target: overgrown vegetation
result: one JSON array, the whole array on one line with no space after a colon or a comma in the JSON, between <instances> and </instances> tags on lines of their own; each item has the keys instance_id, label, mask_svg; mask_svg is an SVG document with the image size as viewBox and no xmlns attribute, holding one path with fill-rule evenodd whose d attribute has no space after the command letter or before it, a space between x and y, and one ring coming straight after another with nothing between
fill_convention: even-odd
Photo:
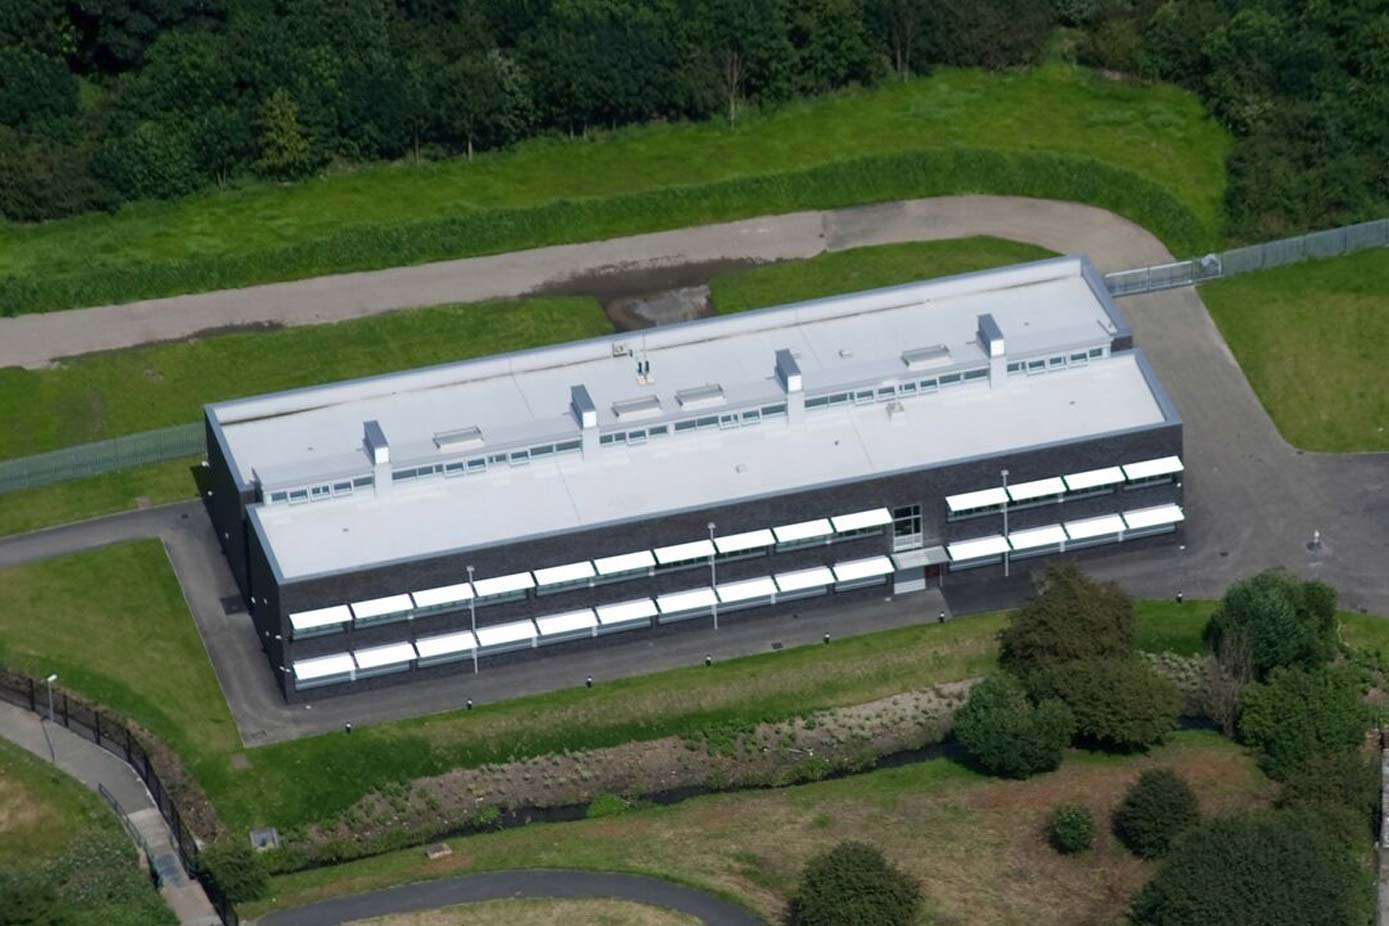
<instances>
[{"instance_id":1,"label":"overgrown vegetation","mask_svg":"<svg viewBox=\"0 0 1389 926\"><path fill-rule=\"evenodd\" d=\"M1132 653L1122 658L1094 658L1078 660L1038 672L1028 679L1035 698L1055 697L1068 707L1074 719L1074 732L1077 742L1095 748L1123 751L1140 751L1160 742L1176 728L1181 702L1175 684Z\"/></svg>"},{"instance_id":2,"label":"overgrown vegetation","mask_svg":"<svg viewBox=\"0 0 1389 926\"><path fill-rule=\"evenodd\" d=\"M1271 570L1230 585L1208 624L1207 643L1225 668L1237 677L1264 680L1273 669L1282 667L1317 668L1331 661L1337 653L1335 590L1322 581L1303 581L1284 571Z\"/></svg>"},{"instance_id":3,"label":"overgrown vegetation","mask_svg":"<svg viewBox=\"0 0 1389 926\"><path fill-rule=\"evenodd\" d=\"M1030 701L1021 683L1007 673L989 677L972 688L965 705L956 713L954 735L975 763L985 771L1006 777L1022 778L1057 769L1075 728L1075 722L1070 710L1062 700L1052 698L1039 700L1035 705Z\"/></svg>"},{"instance_id":4,"label":"overgrown vegetation","mask_svg":"<svg viewBox=\"0 0 1389 926\"><path fill-rule=\"evenodd\" d=\"M1355 751L1361 747L1370 721L1369 712L1362 700L1361 681L1352 670L1337 667L1308 670L1293 668L1274 669L1266 683L1250 685L1242 697L1239 731L1241 740L1259 751L1261 767L1274 779L1283 779L1314 756Z\"/></svg>"},{"instance_id":5,"label":"overgrown vegetation","mask_svg":"<svg viewBox=\"0 0 1389 926\"><path fill-rule=\"evenodd\" d=\"M227 836L204 848L200 854L198 860L202 873L215 884L223 896L235 904L257 900L264 896L268 886L268 876L260 857L243 836Z\"/></svg>"},{"instance_id":6,"label":"overgrown vegetation","mask_svg":"<svg viewBox=\"0 0 1389 926\"><path fill-rule=\"evenodd\" d=\"M1113 659L1129 655L1133 651L1135 635L1133 600L1114 583L1098 583L1090 579L1073 563L1050 566L1046 571L1038 594L1021 608L1000 636L1000 664L1017 677L1024 678L1037 671L1085 659Z\"/></svg>"}]
</instances>

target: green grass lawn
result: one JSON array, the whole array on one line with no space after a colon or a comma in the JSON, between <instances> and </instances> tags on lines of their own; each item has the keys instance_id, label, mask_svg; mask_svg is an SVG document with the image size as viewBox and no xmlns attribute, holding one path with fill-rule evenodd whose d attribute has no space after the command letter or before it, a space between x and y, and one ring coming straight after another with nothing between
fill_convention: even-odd
<instances>
[{"instance_id":1,"label":"green grass lawn","mask_svg":"<svg viewBox=\"0 0 1389 926\"><path fill-rule=\"evenodd\" d=\"M1045 248L984 236L959 239L879 245L828 253L803 261L792 261L721 274L710 280L712 302L721 313L729 313L979 270L1056 256Z\"/></svg>"},{"instance_id":2,"label":"green grass lawn","mask_svg":"<svg viewBox=\"0 0 1389 926\"><path fill-rule=\"evenodd\" d=\"M102 800L75 780L20 747L0 738L0 869L28 862L40 862L56 858L73 842L90 830L119 830L119 825Z\"/></svg>"},{"instance_id":3,"label":"green grass lawn","mask_svg":"<svg viewBox=\"0 0 1389 926\"><path fill-rule=\"evenodd\" d=\"M506 152L421 166L398 164L338 173L295 185L255 184L174 201L136 203L113 215L94 215L30 226L0 225L0 280L9 275L8 309L24 311L226 286L603 237L753 215L911 196L982 192L1071 198L1109 207L1149 226L1178 251L1195 253L1218 240L1229 137L1204 111L1196 96L1171 86L1106 79L1084 69L1050 65L1033 71L1001 73L949 70L913 81L849 91L747 115L734 129L719 122L635 127L582 140L540 139ZM854 158L898 158L856 167Z\"/></svg>"},{"instance_id":4,"label":"green grass lawn","mask_svg":"<svg viewBox=\"0 0 1389 926\"><path fill-rule=\"evenodd\" d=\"M474 871L528 866L636 871L689 883L742 901L772 922L778 922L806 859L842 840L870 841L922 883L929 898L924 924L1027 924L1031 926L1123 923L1127 899L1152 873L1156 864L1137 860L1119 846L1104 824L1139 771L1156 766L1173 767L1191 783L1207 816L1266 806L1273 788L1242 749L1210 732L1183 732L1145 756L1123 756L1070 752L1060 770L1024 781L989 779L945 758L815 784L701 797L670 807L633 811L616 817L533 826L451 840L454 855L430 863L418 848L272 879L273 900L246 906L247 914L390 885ZM1064 801L1086 804L1101 823L1095 849L1076 857L1059 856L1044 840L1044 820L1054 805Z\"/></svg>"},{"instance_id":5,"label":"green grass lawn","mask_svg":"<svg viewBox=\"0 0 1389 926\"><path fill-rule=\"evenodd\" d=\"M1332 452L1389 450L1389 366L1383 358L1389 342L1389 247L1253 273L1201 285L1200 294L1258 396L1286 440L1303 449Z\"/></svg>"},{"instance_id":6,"label":"green grass lawn","mask_svg":"<svg viewBox=\"0 0 1389 926\"><path fill-rule=\"evenodd\" d=\"M198 497L198 488L190 469L200 461L195 458L184 458L51 485L35 489L0 494L0 537L130 510L142 504L156 505Z\"/></svg>"}]
</instances>

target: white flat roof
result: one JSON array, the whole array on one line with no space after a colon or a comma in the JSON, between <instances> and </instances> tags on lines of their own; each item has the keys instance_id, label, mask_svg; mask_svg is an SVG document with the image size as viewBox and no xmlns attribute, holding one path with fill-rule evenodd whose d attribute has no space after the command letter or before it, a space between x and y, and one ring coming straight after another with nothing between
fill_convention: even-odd
<instances>
[{"instance_id":1,"label":"white flat roof","mask_svg":"<svg viewBox=\"0 0 1389 926\"><path fill-rule=\"evenodd\" d=\"M774 375L776 351L791 351L808 397L845 389L877 389L989 364L977 338L980 315L990 314L1006 338L1008 359L1062 352L1080 344L1106 346L1121 332L1078 258L1064 258L694 323L214 405L208 409L242 481L269 487L313 484L371 471L363 446L364 421L378 421L397 469L581 437L570 403L572 386L587 388L600 429L626 429L784 403L787 396ZM1043 375L988 378L900 397L900 403L853 404L807 410L799 424L764 416L756 426L674 432L632 447L618 440L590 452L536 457L519 467L497 462L480 472L395 482L381 495L369 486L319 502L251 506L282 579L290 580L764 496L1158 424L1169 420L1135 355L1128 351ZM661 417L619 420L612 406L648 396L660 399ZM638 384L631 352L644 349L654 384ZM460 450L444 436L476 427L478 448ZM917 352L944 349L942 365L912 368Z\"/></svg>"}]
</instances>

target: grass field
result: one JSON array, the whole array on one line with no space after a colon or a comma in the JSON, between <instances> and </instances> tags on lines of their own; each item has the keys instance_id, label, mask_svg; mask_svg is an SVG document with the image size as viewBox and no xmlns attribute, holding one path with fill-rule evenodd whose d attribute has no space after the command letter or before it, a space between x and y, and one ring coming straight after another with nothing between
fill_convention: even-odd
<instances>
[{"instance_id":1,"label":"grass field","mask_svg":"<svg viewBox=\"0 0 1389 926\"><path fill-rule=\"evenodd\" d=\"M710 280L711 298L720 313L728 313L805 300L1052 257L1053 252L1032 245L983 236L966 238L872 246L823 254L805 261L794 261L721 274Z\"/></svg>"},{"instance_id":2,"label":"grass field","mask_svg":"<svg viewBox=\"0 0 1389 926\"><path fill-rule=\"evenodd\" d=\"M612 900L503 900L459 905L431 911L363 920L361 926L699 926L692 918L675 912L643 904Z\"/></svg>"},{"instance_id":3,"label":"grass field","mask_svg":"<svg viewBox=\"0 0 1389 926\"><path fill-rule=\"evenodd\" d=\"M42 862L58 856L85 832L100 829L120 831L116 821L99 797L37 757L5 740L0 740L0 869L31 862Z\"/></svg>"},{"instance_id":4,"label":"grass field","mask_svg":"<svg viewBox=\"0 0 1389 926\"><path fill-rule=\"evenodd\" d=\"M0 494L0 537L135 509L142 504L155 505L198 497L198 488L190 469L199 462L197 458L184 458L51 485L39 488Z\"/></svg>"},{"instance_id":5,"label":"grass field","mask_svg":"<svg viewBox=\"0 0 1389 926\"><path fill-rule=\"evenodd\" d=\"M516 867L568 867L636 871L694 884L738 899L777 923L807 858L841 840L856 839L876 844L924 885L930 904L923 921L942 926L1122 924L1127 899L1153 872L1153 864L1139 861L1118 846L1103 823L1140 770L1156 766L1174 767L1192 783L1207 816L1265 805L1273 788L1239 747L1210 732L1185 732L1143 757L1070 752L1060 770L1025 781L990 780L946 758L798 787L702 797L671 807L634 811L615 818L540 825L453 840L453 856L430 863L415 849L273 879L273 905L288 907L336 895L461 872ZM1062 857L1047 846L1042 830L1049 810L1060 801L1085 803L1101 822L1096 849L1078 857ZM255 913L270 905L262 902L242 912Z\"/></svg>"},{"instance_id":6,"label":"grass field","mask_svg":"<svg viewBox=\"0 0 1389 926\"><path fill-rule=\"evenodd\" d=\"M1200 294L1258 396L1286 440L1299 448L1321 451L1389 451L1389 366L1384 361L1384 351L1389 342L1389 247L1336 258L1307 262L1204 284Z\"/></svg>"},{"instance_id":7,"label":"grass field","mask_svg":"<svg viewBox=\"0 0 1389 926\"><path fill-rule=\"evenodd\" d=\"M173 201L134 204L113 215L93 215L32 226L0 225L0 280L9 275L8 311L23 311L211 288L603 237L774 212L911 196L980 192L1075 198L1111 208L1147 225L1181 253L1211 246L1219 235L1229 138L1192 95L1176 88L1107 79L1082 69L1052 65L1027 72L943 71L926 78L798 102L744 118L734 130L719 122L636 127L577 141L544 138L512 151L427 165L389 165L328 176L295 185L260 184ZM894 161L842 170L853 158L896 157ZM832 166L828 174L798 175Z\"/></svg>"}]
</instances>

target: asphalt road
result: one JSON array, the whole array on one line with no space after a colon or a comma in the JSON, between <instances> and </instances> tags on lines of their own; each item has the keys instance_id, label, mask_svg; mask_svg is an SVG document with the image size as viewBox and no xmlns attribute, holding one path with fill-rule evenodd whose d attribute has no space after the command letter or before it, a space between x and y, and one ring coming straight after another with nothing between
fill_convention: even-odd
<instances>
[{"instance_id":1,"label":"asphalt road","mask_svg":"<svg viewBox=\"0 0 1389 926\"><path fill-rule=\"evenodd\" d=\"M617 873L538 869L488 872L415 883L323 901L303 907L271 912L257 919L258 926L336 926L364 919L429 910L463 903L508 899L613 899L633 901L674 910L697 918L706 926L763 926L763 921L744 908L711 894L653 877Z\"/></svg>"}]
</instances>

